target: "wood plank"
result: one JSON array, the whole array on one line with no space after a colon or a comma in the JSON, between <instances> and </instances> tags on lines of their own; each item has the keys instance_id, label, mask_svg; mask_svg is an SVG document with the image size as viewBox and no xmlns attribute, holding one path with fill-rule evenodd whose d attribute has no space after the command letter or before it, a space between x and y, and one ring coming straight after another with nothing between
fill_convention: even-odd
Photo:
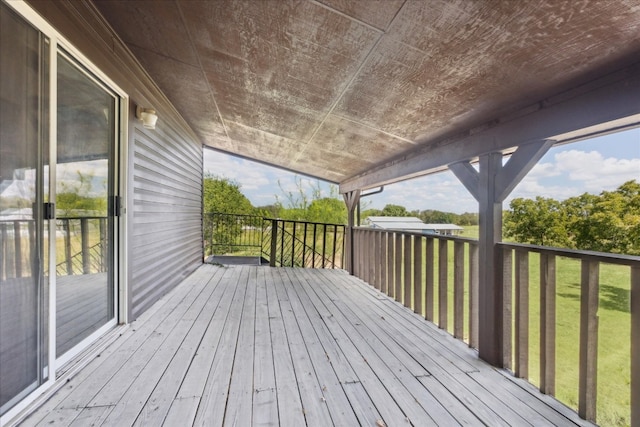
<instances>
[{"instance_id":1,"label":"wood plank","mask_svg":"<svg viewBox=\"0 0 640 427\"><path fill-rule=\"evenodd\" d=\"M435 271L434 264L434 239L428 237L426 238L425 271L425 319L429 321L434 321L434 275Z\"/></svg>"},{"instance_id":2,"label":"wood plank","mask_svg":"<svg viewBox=\"0 0 640 427\"><path fill-rule=\"evenodd\" d=\"M503 312L501 313L503 334L502 339L502 366L506 369L511 369L513 364L512 343L512 328L513 318L512 301L513 273L512 271L513 257L511 249L503 249L502 254L502 278Z\"/></svg>"},{"instance_id":3,"label":"wood plank","mask_svg":"<svg viewBox=\"0 0 640 427\"><path fill-rule=\"evenodd\" d=\"M631 314L631 395L630 399L631 413L631 426L636 427L640 426L640 265L631 266L630 312Z\"/></svg>"},{"instance_id":4,"label":"wood plank","mask_svg":"<svg viewBox=\"0 0 640 427\"><path fill-rule=\"evenodd\" d=\"M464 339L464 243L456 240L454 243L454 337L460 339Z\"/></svg>"},{"instance_id":5,"label":"wood plank","mask_svg":"<svg viewBox=\"0 0 640 427\"><path fill-rule=\"evenodd\" d=\"M423 281L422 272L423 268L422 253L423 240L421 236L414 236L414 266L413 291L414 289L413 298L413 308L414 312L420 315L423 315Z\"/></svg>"},{"instance_id":6,"label":"wood plank","mask_svg":"<svg viewBox=\"0 0 640 427\"><path fill-rule=\"evenodd\" d=\"M403 259L403 254L402 250L403 246L403 237L402 233L394 233L395 237L395 251L394 255L395 259L395 284L394 297L396 301L402 303L403 292L402 291L403 284L402 281L403 277L402 273Z\"/></svg>"},{"instance_id":7,"label":"wood plank","mask_svg":"<svg viewBox=\"0 0 640 427\"><path fill-rule=\"evenodd\" d=\"M544 252L540 254L540 367L540 389L543 393L555 395L555 376L556 370L555 366L556 342L556 269L555 256Z\"/></svg>"},{"instance_id":8,"label":"wood plank","mask_svg":"<svg viewBox=\"0 0 640 427\"><path fill-rule=\"evenodd\" d=\"M478 257L478 247L476 243L471 243L468 245L469 251L469 333L469 346L473 348L477 349L478 345L478 332L479 312L478 308L479 302L479 298Z\"/></svg>"},{"instance_id":9,"label":"wood plank","mask_svg":"<svg viewBox=\"0 0 640 427\"><path fill-rule=\"evenodd\" d=\"M599 302L599 263L596 261L582 260L581 267L581 295L580 318L580 344L579 393L578 412L581 417L594 422L596 421L597 385L598 319L597 313Z\"/></svg>"},{"instance_id":10,"label":"wood plank","mask_svg":"<svg viewBox=\"0 0 640 427\"><path fill-rule=\"evenodd\" d=\"M342 328L341 323L345 321L334 314L334 303L322 292L316 292L318 287L307 284L305 288L306 293L315 306L329 311L331 315L323 317L324 322L330 331L340 349L350 363L359 380L375 405L386 425L403 425L406 421L406 416L399 407L395 398L386 387L387 383L377 375L374 369L362 355L350 337ZM307 272L301 271L314 285L320 274L313 278Z\"/></svg>"},{"instance_id":11,"label":"wood plank","mask_svg":"<svg viewBox=\"0 0 640 427\"><path fill-rule=\"evenodd\" d=\"M42 425L48 425L55 420L54 408L67 408L71 409L84 408L118 372L119 367L123 366L137 354L156 349L164 339L163 335L171 331L177 321L197 297L199 292L207 285L213 266L205 266L189 276L177 290L160 299L155 306L132 323L130 328L117 340L76 375L69 379L63 388L45 403L33 417L41 416L39 421L32 420L33 424ZM150 337L152 331L158 332Z\"/></svg>"},{"instance_id":12,"label":"wood plank","mask_svg":"<svg viewBox=\"0 0 640 427\"><path fill-rule=\"evenodd\" d=\"M516 305L515 310L515 362L514 371L516 376L523 378L528 378L529 374L528 364L529 354L529 274L528 251L522 250L516 250L515 253L515 301Z\"/></svg>"},{"instance_id":13,"label":"wood plank","mask_svg":"<svg viewBox=\"0 0 640 427\"><path fill-rule=\"evenodd\" d=\"M403 237L404 241L404 247L403 251L404 255L403 269L404 273L403 276L404 288L403 301L405 307L410 308L412 307L412 276L413 256L412 243L413 237L407 234Z\"/></svg>"},{"instance_id":14,"label":"wood plank","mask_svg":"<svg viewBox=\"0 0 640 427\"><path fill-rule=\"evenodd\" d=\"M441 329L448 330L448 241L443 239L438 239L438 317L438 325Z\"/></svg>"},{"instance_id":15,"label":"wood plank","mask_svg":"<svg viewBox=\"0 0 640 427\"><path fill-rule=\"evenodd\" d=\"M267 294L266 268L257 269L255 328L255 347L253 387L255 391L252 410L252 426L275 426L279 425L275 374L274 367L273 352L271 342L271 335Z\"/></svg>"},{"instance_id":16,"label":"wood plank","mask_svg":"<svg viewBox=\"0 0 640 427\"><path fill-rule=\"evenodd\" d=\"M256 269L247 269L249 273L247 290L245 295L239 331L235 348L235 353L224 418L224 425L249 426L252 422L252 414L254 387L253 381L254 377L255 333L256 291Z\"/></svg>"},{"instance_id":17,"label":"wood plank","mask_svg":"<svg viewBox=\"0 0 640 427\"><path fill-rule=\"evenodd\" d=\"M212 363L203 395L195 417L194 425L223 425L224 415L235 354L244 301L248 283L248 267L235 266L228 269L237 270L240 274L237 283L237 288L231 304L219 345Z\"/></svg>"},{"instance_id":18,"label":"wood plank","mask_svg":"<svg viewBox=\"0 0 640 427\"><path fill-rule=\"evenodd\" d=\"M306 311L298 293L304 293L302 279L296 272L290 270L285 272L288 278L284 284L287 291L295 319L296 319L314 371L317 383L320 388L320 404L324 403L329 411L333 425L357 425L358 421L329 359L325 348L319 339L313 324Z\"/></svg>"},{"instance_id":19,"label":"wood plank","mask_svg":"<svg viewBox=\"0 0 640 427\"><path fill-rule=\"evenodd\" d=\"M276 384L277 399L279 420L281 425L301 426L305 425L304 411L296 379L284 325L280 303L275 287L275 282L279 276L276 269L272 268L268 270L266 284L269 309L270 326Z\"/></svg>"},{"instance_id":20,"label":"wood plank","mask_svg":"<svg viewBox=\"0 0 640 427\"><path fill-rule=\"evenodd\" d=\"M395 293L395 285L394 281L395 277L394 271L395 249L394 239L395 233L390 232L386 232L387 238L387 290L386 294L392 298L394 297Z\"/></svg>"}]
</instances>

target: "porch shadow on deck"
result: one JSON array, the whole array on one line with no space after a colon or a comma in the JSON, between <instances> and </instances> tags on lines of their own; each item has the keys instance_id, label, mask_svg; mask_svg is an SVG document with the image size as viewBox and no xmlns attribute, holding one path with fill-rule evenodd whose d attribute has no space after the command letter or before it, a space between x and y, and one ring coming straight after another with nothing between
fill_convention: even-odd
<instances>
[{"instance_id":1,"label":"porch shadow on deck","mask_svg":"<svg viewBox=\"0 0 640 427\"><path fill-rule=\"evenodd\" d=\"M389 426L470 425L589 425L566 407L522 381L511 378L479 360L474 351L394 301L342 270L326 270L204 265L134 322L125 332L24 421L23 425L112 425L185 426L189 425L374 426L381 419Z\"/></svg>"}]
</instances>

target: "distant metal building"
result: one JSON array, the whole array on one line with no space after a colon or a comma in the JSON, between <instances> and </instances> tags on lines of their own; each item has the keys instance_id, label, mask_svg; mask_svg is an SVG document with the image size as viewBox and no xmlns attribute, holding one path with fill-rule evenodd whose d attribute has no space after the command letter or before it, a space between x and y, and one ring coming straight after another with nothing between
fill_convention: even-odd
<instances>
[{"instance_id":1,"label":"distant metal building","mask_svg":"<svg viewBox=\"0 0 640 427\"><path fill-rule=\"evenodd\" d=\"M425 234L456 235L462 233L463 228L454 224L426 224L416 217L402 217L380 216L370 216L365 219L365 225L373 228L377 228L397 230L413 232L419 232Z\"/></svg>"}]
</instances>

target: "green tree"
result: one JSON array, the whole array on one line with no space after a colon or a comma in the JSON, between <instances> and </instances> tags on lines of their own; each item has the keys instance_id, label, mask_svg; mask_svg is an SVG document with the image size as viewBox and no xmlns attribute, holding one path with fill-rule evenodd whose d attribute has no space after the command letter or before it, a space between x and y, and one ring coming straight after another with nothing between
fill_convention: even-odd
<instances>
[{"instance_id":1,"label":"green tree","mask_svg":"<svg viewBox=\"0 0 640 427\"><path fill-rule=\"evenodd\" d=\"M276 194L276 206L278 206L278 217L284 219L298 221L309 221L323 223L333 223L342 224L346 223L347 218L346 205L338 193L337 185L329 185L329 195L324 195L319 181L310 182L305 186L304 182L301 177L295 176L295 191L286 191L278 181L279 186L284 196L284 204L281 197Z\"/></svg>"},{"instance_id":2,"label":"green tree","mask_svg":"<svg viewBox=\"0 0 640 427\"><path fill-rule=\"evenodd\" d=\"M346 203L336 198L327 197L316 200L313 200L309 206L308 211L308 220L314 222L334 224L346 224L347 220L347 212Z\"/></svg>"},{"instance_id":3,"label":"green tree","mask_svg":"<svg viewBox=\"0 0 640 427\"><path fill-rule=\"evenodd\" d=\"M254 208L246 196L242 193L240 184L227 178L212 175L208 175L204 178L203 187L203 209L205 213L221 213L244 214L249 215L254 213Z\"/></svg>"},{"instance_id":4,"label":"green tree","mask_svg":"<svg viewBox=\"0 0 640 427\"><path fill-rule=\"evenodd\" d=\"M561 203L553 199L538 196L535 200L520 198L514 199L510 204L510 210L504 214L503 229L505 237L512 238L519 242L538 245L555 246L566 246L568 239L565 216Z\"/></svg>"},{"instance_id":5,"label":"green tree","mask_svg":"<svg viewBox=\"0 0 640 427\"><path fill-rule=\"evenodd\" d=\"M407 211L405 207L399 205L391 204L386 204L382 210L382 216L409 216L409 212Z\"/></svg>"},{"instance_id":6,"label":"green tree","mask_svg":"<svg viewBox=\"0 0 640 427\"><path fill-rule=\"evenodd\" d=\"M223 254L233 251L233 245L239 235L243 234L244 221L234 216L213 216L214 213L250 215L255 214L255 209L247 198L242 194L240 184L227 178L207 175L203 182L204 237L206 255L214 253Z\"/></svg>"}]
</instances>

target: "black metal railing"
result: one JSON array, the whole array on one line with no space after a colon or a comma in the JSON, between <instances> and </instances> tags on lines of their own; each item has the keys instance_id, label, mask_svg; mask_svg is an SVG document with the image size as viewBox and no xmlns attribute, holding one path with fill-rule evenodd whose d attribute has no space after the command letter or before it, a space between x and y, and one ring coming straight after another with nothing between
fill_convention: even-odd
<instances>
[{"instance_id":1,"label":"black metal railing","mask_svg":"<svg viewBox=\"0 0 640 427\"><path fill-rule=\"evenodd\" d=\"M205 255L226 255L260 257L266 259L271 266L284 266L314 268L342 268L344 263L345 225L265 218L258 216L216 213L206 213L204 217L204 231Z\"/></svg>"}]
</instances>

